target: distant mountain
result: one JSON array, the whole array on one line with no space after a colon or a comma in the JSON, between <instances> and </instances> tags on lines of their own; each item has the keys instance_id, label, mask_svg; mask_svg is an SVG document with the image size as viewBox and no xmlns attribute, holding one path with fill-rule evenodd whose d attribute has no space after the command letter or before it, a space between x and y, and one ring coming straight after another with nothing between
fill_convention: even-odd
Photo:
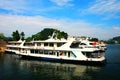
<instances>
[{"instance_id":1,"label":"distant mountain","mask_svg":"<svg viewBox=\"0 0 120 80\"><path fill-rule=\"evenodd\" d=\"M107 43L110 44L120 44L120 36L116 36L118 37L113 37L113 38L108 40Z\"/></svg>"}]
</instances>

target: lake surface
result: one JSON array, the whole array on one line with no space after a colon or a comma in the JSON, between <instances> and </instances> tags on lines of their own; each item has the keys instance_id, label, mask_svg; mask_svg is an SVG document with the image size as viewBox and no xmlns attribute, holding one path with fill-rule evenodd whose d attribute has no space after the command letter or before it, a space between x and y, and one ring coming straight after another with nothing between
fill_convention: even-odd
<instances>
[{"instance_id":1,"label":"lake surface","mask_svg":"<svg viewBox=\"0 0 120 80\"><path fill-rule=\"evenodd\" d=\"M54 63L41 61L33 60L26 60L19 58L19 56L8 54L0 54L0 80L120 80L120 45L107 45L107 49L108 48L106 52L107 63L106 65L101 67L99 66L92 66L82 65L68 64L62 63L64 64L58 63Z\"/></svg>"}]
</instances>

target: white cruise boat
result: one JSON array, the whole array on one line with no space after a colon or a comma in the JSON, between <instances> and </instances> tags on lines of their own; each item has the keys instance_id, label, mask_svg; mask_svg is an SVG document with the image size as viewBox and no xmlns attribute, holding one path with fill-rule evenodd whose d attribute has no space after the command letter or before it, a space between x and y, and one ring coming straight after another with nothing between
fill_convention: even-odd
<instances>
[{"instance_id":1,"label":"white cruise boat","mask_svg":"<svg viewBox=\"0 0 120 80\"><path fill-rule=\"evenodd\" d=\"M32 59L37 59L51 61L57 62L74 63L82 64L86 63L90 64L95 63L104 63L106 61L104 52L101 52L101 50L100 45L94 44L94 42L92 42L85 40L79 40L73 37L69 37L68 39L62 39L60 40L52 37L46 40L42 40L27 42L23 41L13 42L9 42L9 44L5 47L7 47L6 50L7 51L13 52L21 56L27 58L25 57Z\"/></svg>"}]
</instances>

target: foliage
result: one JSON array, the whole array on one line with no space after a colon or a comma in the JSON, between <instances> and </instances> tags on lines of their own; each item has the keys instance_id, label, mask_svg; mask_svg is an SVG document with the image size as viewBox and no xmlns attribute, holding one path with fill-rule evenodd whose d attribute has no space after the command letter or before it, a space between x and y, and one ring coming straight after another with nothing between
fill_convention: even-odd
<instances>
[{"instance_id":1,"label":"foliage","mask_svg":"<svg viewBox=\"0 0 120 80\"><path fill-rule=\"evenodd\" d=\"M4 35L3 33L0 33L0 40L3 40L5 36Z\"/></svg>"},{"instance_id":2,"label":"foliage","mask_svg":"<svg viewBox=\"0 0 120 80\"><path fill-rule=\"evenodd\" d=\"M120 44L120 36L116 36L118 37L113 37L113 38L108 40L107 43L110 44Z\"/></svg>"},{"instance_id":3,"label":"foliage","mask_svg":"<svg viewBox=\"0 0 120 80\"><path fill-rule=\"evenodd\" d=\"M25 36L24 32L19 33L19 31L17 29L16 31L12 33L13 40L17 41L20 40L20 37L23 41Z\"/></svg>"},{"instance_id":4,"label":"foliage","mask_svg":"<svg viewBox=\"0 0 120 80\"><path fill-rule=\"evenodd\" d=\"M32 37L29 37L25 40L28 42L32 40Z\"/></svg>"},{"instance_id":5,"label":"foliage","mask_svg":"<svg viewBox=\"0 0 120 80\"><path fill-rule=\"evenodd\" d=\"M59 32L59 34L57 36L58 39L64 38L67 39L68 35L67 33L63 32Z\"/></svg>"},{"instance_id":6,"label":"foliage","mask_svg":"<svg viewBox=\"0 0 120 80\"><path fill-rule=\"evenodd\" d=\"M24 32L20 32L22 33L19 35L21 35L21 39L24 40L25 35Z\"/></svg>"},{"instance_id":7,"label":"foliage","mask_svg":"<svg viewBox=\"0 0 120 80\"><path fill-rule=\"evenodd\" d=\"M90 41L97 41L95 42L99 41L98 38L91 38Z\"/></svg>"},{"instance_id":8,"label":"foliage","mask_svg":"<svg viewBox=\"0 0 120 80\"><path fill-rule=\"evenodd\" d=\"M11 37L5 37L4 40L7 41L13 41L13 38Z\"/></svg>"},{"instance_id":9,"label":"foliage","mask_svg":"<svg viewBox=\"0 0 120 80\"><path fill-rule=\"evenodd\" d=\"M67 39L68 35L68 34L64 32L60 32L59 30L51 28L47 28L43 29L40 33L39 31L37 34L32 35L32 37L29 37L25 40L27 41L31 41L32 39L37 40L45 40L49 38L51 36L52 36L53 33L55 33L57 38L59 39L63 38Z\"/></svg>"},{"instance_id":10,"label":"foliage","mask_svg":"<svg viewBox=\"0 0 120 80\"><path fill-rule=\"evenodd\" d=\"M118 37L114 37L113 40L120 41L120 36L116 36Z\"/></svg>"},{"instance_id":11,"label":"foliage","mask_svg":"<svg viewBox=\"0 0 120 80\"><path fill-rule=\"evenodd\" d=\"M21 38L20 37L18 30L16 30L16 31L12 33L13 39L13 40L17 41Z\"/></svg>"},{"instance_id":12,"label":"foliage","mask_svg":"<svg viewBox=\"0 0 120 80\"><path fill-rule=\"evenodd\" d=\"M3 33L0 33L0 40L8 41L12 41L14 39L11 37L5 37Z\"/></svg>"},{"instance_id":13,"label":"foliage","mask_svg":"<svg viewBox=\"0 0 120 80\"><path fill-rule=\"evenodd\" d=\"M40 40L45 40L49 38L49 36L51 36L55 30L55 29L50 28L47 28L43 29L40 33L41 37L40 35Z\"/></svg>"}]
</instances>

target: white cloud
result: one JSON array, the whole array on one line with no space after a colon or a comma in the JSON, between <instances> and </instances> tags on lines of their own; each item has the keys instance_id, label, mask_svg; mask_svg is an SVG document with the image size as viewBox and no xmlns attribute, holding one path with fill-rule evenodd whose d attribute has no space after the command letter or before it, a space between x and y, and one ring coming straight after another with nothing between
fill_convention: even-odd
<instances>
[{"instance_id":1,"label":"white cloud","mask_svg":"<svg viewBox=\"0 0 120 80\"><path fill-rule=\"evenodd\" d=\"M111 18L119 18L120 16L119 17L120 11L120 1L118 0L96 0L96 2L91 5L89 5L91 6L82 12L86 13L90 13L95 14L104 15L105 14L107 18L105 19L108 19L108 17Z\"/></svg>"},{"instance_id":2,"label":"white cloud","mask_svg":"<svg viewBox=\"0 0 120 80\"><path fill-rule=\"evenodd\" d=\"M44 28L52 28L59 29L59 30L67 32L69 35L78 36L87 36L94 37L102 39L108 39L108 38L113 36L118 35L120 34L120 31L115 32L115 31L111 29L112 30L108 30L100 28L101 27L105 26L103 25L99 25L93 24L83 21L77 21L69 19L55 19L39 16L27 16L11 15L0 15L0 32L4 33L7 36L11 36L12 32L16 30L22 31L25 32L26 36L31 36L31 35L36 33L40 31Z\"/></svg>"},{"instance_id":3,"label":"white cloud","mask_svg":"<svg viewBox=\"0 0 120 80\"><path fill-rule=\"evenodd\" d=\"M73 4L69 2L72 2L72 0L49 0L51 1L57 5L60 6L73 6Z\"/></svg>"},{"instance_id":4,"label":"white cloud","mask_svg":"<svg viewBox=\"0 0 120 80\"><path fill-rule=\"evenodd\" d=\"M33 34L33 33L37 33L37 32L41 31L42 28L49 27L56 27L60 24L55 20L54 20L47 18L39 16L32 16L34 17L30 16L25 16L11 15L0 15L0 32L2 32L6 34L4 35L10 36L13 31L18 30L23 31L28 35L26 36L30 35L29 36Z\"/></svg>"},{"instance_id":5,"label":"white cloud","mask_svg":"<svg viewBox=\"0 0 120 80\"><path fill-rule=\"evenodd\" d=\"M43 0L37 0L33 2L33 0L0 0L0 9L6 10L7 11L6 14L14 14L15 15L22 14L22 15L26 14L30 15L28 14L34 14L34 15L38 14L36 15L41 14L46 14L46 12L58 10L62 9L63 8L59 7L60 6L69 6L71 5L70 1L72 0L59 0L61 1L57 0L59 1L53 0L54 1L50 0L56 4L58 4L60 5L58 6L53 6L50 4L49 3L49 7L47 1Z\"/></svg>"},{"instance_id":6,"label":"white cloud","mask_svg":"<svg viewBox=\"0 0 120 80\"><path fill-rule=\"evenodd\" d=\"M116 30L120 30L120 26L114 26L113 29Z\"/></svg>"},{"instance_id":7,"label":"white cloud","mask_svg":"<svg viewBox=\"0 0 120 80\"><path fill-rule=\"evenodd\" d=\"M8 23L4 25L6 25L10 24L13 25L17 25L30 26L34 25L35 27L38 26L57 26L57 24L58 26L57 21L49 19L50 18L46 18L41 16L25 16L11 15L0 15L0 23L3 24L4 23Z\"/></svg>"},{"instance_id":8,"label":"white cloud","mask_svg":"<svg viewBox=\"0 0 120 80\"><path fill-rule=\"evenodd\" d=\"M27 9L26 6L27 3L26 0L0 0L0 8L3 9L10 11L14 13L18 12L22 12Z\"/></svg>"}]
</instances>

